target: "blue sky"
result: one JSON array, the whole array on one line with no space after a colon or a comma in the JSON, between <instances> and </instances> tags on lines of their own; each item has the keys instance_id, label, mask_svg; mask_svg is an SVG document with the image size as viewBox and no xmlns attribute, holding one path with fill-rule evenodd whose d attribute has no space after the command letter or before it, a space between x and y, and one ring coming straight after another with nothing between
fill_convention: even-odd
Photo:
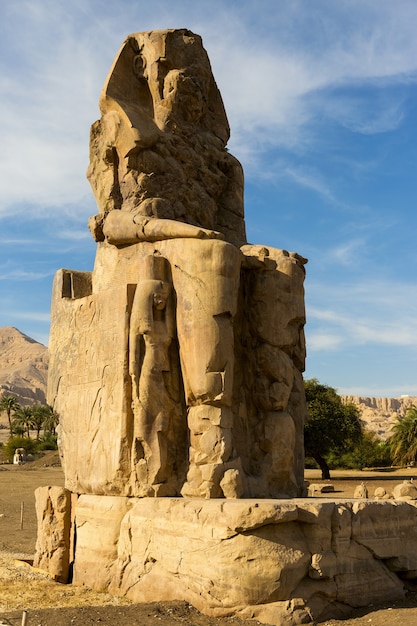
<instances>
[{"instance_id":1,"label":"blue sky","mask_svg":"<svg viewBox=\"0 0 417 626\"><path fill-rule=\"evenodd\" d=\"M224 100L232 132L229 149L244 165L246 183L245 204L248 241L296 251L308 258L306 286L307 327L307 377L315 377L346 394L380 396L417 395L417 36L417 2L411 0L165 0L118 0L2 0L0 4L0 137L0 326L12 325L44 344L48 342L51 283L57 268L92 270L96 248L86 227L87 218L97 211L85 174L88 163L89 126L98 118L98 96L115 54L127 34L143 30L186 27L200 34L211 59L214 74Z\"/></svg>"}]
</instances>

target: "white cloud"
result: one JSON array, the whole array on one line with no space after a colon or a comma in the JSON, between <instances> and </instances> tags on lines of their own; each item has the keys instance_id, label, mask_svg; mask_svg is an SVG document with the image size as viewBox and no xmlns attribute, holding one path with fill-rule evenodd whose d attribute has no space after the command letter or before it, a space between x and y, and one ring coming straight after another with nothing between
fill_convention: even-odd
<instances>
[{"instance_id":1,"label":"white cloud","mask_svg":"<svg viewBox=\"0 0 417 626\"><path fill-rule=\"evenodd\" d=\"M345 342L344 338L340 335L323 331L314 332L314 331L310 334L307 327L306 337L307 343L307 348L308 352L313 351L330 351L337 350L341 348Z\"/></svg>"},{"instance_id":2,"label":"white cloud","mask_svg":"<svg viewBox=\"0 0 417 626\"><path fill-rule=\"evenodd\" d=\"M361 261L357 258L361 259L366 245L366 240L362 238L354 238L334 247L330 247L326 254L327 259L331 262L336 262L347 267L356 266Z\"/></svg>"},{"instance_id":3,"label":"white cloud","mask_svg":"<svg viewBox=\"0 0 417 626\"><path fill-rule=\"evenodd\" d=\"M90 232L88 230L86 226L82 229L65 230L64 232L58 232L56 235L57 238L71 241L90 240L92 241L92 237Z\"/></svg>"},{"instance_id":4,"label":"white cloud","mask_svg":"<svg viewBox=\"0 0 417 626\"><path fill-rule=\"evenodd\" d=\"M306 331L308 352L331 350L366 345L391 346L407 348L417 347L417 286L413 284L404 284L379 281L359 284L316 285L310 286L307 295L307 326Z\"/></svg>"},{"instance_id":5,"label":"white cloud","mask_svg":"<svg viewBox=\"0 0 417 626\"><path fill-rule=\"evenodd\" d=\"M13 269L6 271L0 267L0 281L6 281L10 280L19 281L30 281L41 280L48 277L52 276L54 272L36 272L28 271L21 269Z\"/></svg>"},{"instance_id":6,"label":"white cloud","mask_svg":"<svg viewBox=\"0 0 417 626\"><path fill-rule=\"evenodd\" d=\"M404 105L403 98L395 94L361 93L362 94L350 95L344 94L339 96L331 94L325 95L320 100L321 107L327 116L353 132L368 135L391 131L399 127L404 118Z\"/></svg>"},{"instance_id":7,"label":"white cloud","mask_svg":"<svg viewBox=\"0 0 417 626\"><path fill-rule=\"evenodd\" d=\"M289 178L294 181L299 185L315 192L327 201L335 202L336 200L328 184L317 171L313 171L311 168L299 167L299 168L287 166L283 169L283 173Z\"/></svg>"},{"instance_id":8,"label":"white cloud","mask_svg":"<svg viewBox=\"0 0 417 626\"><path fill-rule=\"evenodd\" d=\"M50 322L50 315L49 313L27 312L15 312L14 315L17 319L28 320L39 322Z\"/></svg>"},{"instance_id":9,"label":"white cloud","mask_svg":"<svg viewBox=\"0 0 417 626\"><path fill-rule=\"evenodd\" d=\"M18 246L30 246L38 243L38 239L36 238L23 237L11 236L0 236L0 242L1 246L7 246L9 245L13 247Z\"/></svg>"}]
</instances>

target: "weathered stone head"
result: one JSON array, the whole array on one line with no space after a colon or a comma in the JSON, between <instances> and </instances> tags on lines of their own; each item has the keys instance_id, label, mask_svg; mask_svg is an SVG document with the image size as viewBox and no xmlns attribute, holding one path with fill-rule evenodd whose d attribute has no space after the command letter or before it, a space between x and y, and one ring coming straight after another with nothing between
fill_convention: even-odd
<instances>
[{"instance_id":1,"label":"weathered stone head","mask_svg":"<svg viewBox=\"0 0 417 626\"><path fill-rule=\"evenodd\" d=\"M103 115L119 106L121 113L126 115L132 128L137 130L139 134L136 139L144 148L155 142L159 131L187 132L204 130L217 136L225 147L229 137L229 127L221 97L213 76L208 56L202 45L201 37L187 30L167 30L136 33L128 36L118 53L105 83L100 99L100 110ZM140 134L144 124L144 111L149 123L149 131L142 136Z\"/></svg>"},{"instance_id":2,"label":"weathered stone head","mask_svg":"<svg viewBox=\"0 0 417 626\"><path fill-rule=\"evenodd\" d=\"M240 245L246 241L243 217L243 175L240 163L225 150L229 135L229 127L221 96L213 77L209 60L200 37L187 30L168 30L137 33L129 36L118 53L105 83L100 99L101 119L92 126L90 148L90 164L88 175L101 213L119 209L148 217L170 219L222 232L227 241Z\"/></svg>"}]
</instances>

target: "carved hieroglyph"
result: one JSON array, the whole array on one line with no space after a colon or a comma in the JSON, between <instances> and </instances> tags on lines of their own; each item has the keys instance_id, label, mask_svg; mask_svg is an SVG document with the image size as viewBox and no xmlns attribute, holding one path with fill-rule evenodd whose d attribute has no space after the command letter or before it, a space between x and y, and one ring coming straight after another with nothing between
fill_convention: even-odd
<instances>
[{"instance_id":1,"label":"carved hieroglyph","mask_svg":"<svg viewBox=\"0 0 417 626\"><path fill-rule=\"evenodd\" d=\"M240 164L226 149L230 128L201 38L187 30L169 30L129 35L116 57L100 97L101 118L91 128L89 178L98 204L98 213L88 225L98 245L93 273L62 270L56 276L53 293L48 400L60 415L60 445L68 490L77 493L124 496L251 497L291 497L303 495L303 427L306 411L302 378L305 356L304 259L297 254L246 243L243 209L243 176Z\"/></svg>"}]
</instances>

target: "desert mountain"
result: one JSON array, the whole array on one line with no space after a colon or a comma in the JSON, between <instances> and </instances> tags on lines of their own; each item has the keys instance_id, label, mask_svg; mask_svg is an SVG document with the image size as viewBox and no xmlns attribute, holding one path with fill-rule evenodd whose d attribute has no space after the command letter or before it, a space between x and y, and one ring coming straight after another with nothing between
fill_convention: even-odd
<instances>
[{"instance_id":1,"label":"desert mountain","mask_svg":"<svg viewBox=\"0 0 417 626\"><path fill-rule=\"evenodd\" d=\"M385 440L392 435L391 429L398 419L404 417L407 409L414 405L417 406L417 396L402 396L398 398L383 398L350 396L342 396L342 400L347 403L351 403L357 405L361 412L361 418L364 424L365 429L374 433L381 439Z\"/></svg>"},{"instance_id":2,"label":"desert mountain","mask_svg":"<svg viewBox=\"0 0 417 626\"><path fill-rule=\"evenodd\" d=\"M46 389L48 362L48 351L47 347L37 342L12 326L0 327L0 397L7 395L13 395L22 406L29 405L36 403L46 404Z\"/></svg>"}]
</instances>

